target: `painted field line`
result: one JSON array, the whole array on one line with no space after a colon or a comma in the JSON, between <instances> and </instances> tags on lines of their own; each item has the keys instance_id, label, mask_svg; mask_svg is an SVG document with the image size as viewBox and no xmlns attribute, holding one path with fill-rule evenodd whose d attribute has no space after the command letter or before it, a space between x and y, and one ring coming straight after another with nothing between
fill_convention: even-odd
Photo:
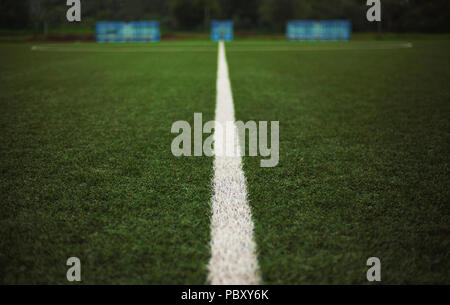
<instances>
[{"instance_id":1,"label":"painted field line","mask_svg":"<svg viewBox=\"0 0 450 305\"><path fill-rule=\"evenodd\" d=\"M32 46L30 51L49 52L59 52L82 53L177 53L184 52L182 53L191 52L216 52L216 49L213 47L185 47L181 48L175 47L162 47L140 48L113 48L109 49L105 47L106 48L88 48L66 47L40 46Z\"/></svg>"},{"instance_id":2,"label":"painted field line","mask_svg":"<svg viewBox=\"0 0 450 305\"><path fill-rule=\"evenodd\" d=\"M215 150L213 187L212 206L211 239L211 255L208 267L210 283L214 285L246 285L259 284L261 280L259 275L256 248L253 236L254 227L247 199L247 189L246 180L242 167L242 160L240 153L239 141L234 141L230 136L220 137L217 132L214 134L215 148L234 147L235 156L223 156ZM223 40L219 42L216 110L216 123L225 126L226 122L235 122L233 101ZM237 139L237 132L236 127L233 123L234 129L234 138Z\"/></svg>"},{"instance_id":3,"label":"painted field line","mask_svg":"<svg viewBox=\"0 0 450 305\"><path fill-rule=\"evenodd\" d=\"M228 49L228 52L296 52L319 51L349 51L356 50L354 51L362 50L360 51L371 50L382 50L405 49L411 48L414 46L410 43L403 43L401 44L390 44L368 45L332 46L327 47L319 46L304 46L296 47L298 46L276 47L267 47L237 46L233 46L233 48Z\"/></svg>"},{"instance_id":4,"label":"painted field line","mask_svg":"<svg viewBox=\"0 0 450 305\"><path fill-rule=\"evenodd\" d=\"M50 45L40 46L32 46L30 51L51 52L63 52L86 53L160 53L213 52L217 52L214 47L195 45L156 45L149 47L145 46L121 47L116 46L109 48L104 44L105 47L90 47L86 48L83 46L79 47L61 46ZM272 46L264 44L259 45L253 44L236 44L229 48L227 52L298 52L321 51L345 51L356 50L354 51L377 50L407 49L413 47L412 43L391 43L387 44L381 43L376 43L366 44L360 43L348 45L326 46L317 46L297 45L293 44L289 46Z\"/></svg>"}]
</instances>

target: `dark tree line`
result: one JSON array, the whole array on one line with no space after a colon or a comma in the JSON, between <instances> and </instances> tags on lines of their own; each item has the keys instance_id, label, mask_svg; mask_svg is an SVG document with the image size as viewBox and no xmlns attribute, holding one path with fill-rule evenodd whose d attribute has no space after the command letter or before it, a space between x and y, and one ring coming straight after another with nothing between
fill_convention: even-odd
<instances>
[{"instance_id":1,"label":"dark tree line","mask_svg":"<svg viewBox=\"0 0 450 305\"><path fill-rule=\"evenodd\" d=\"M159 20L163 29L184 30L207 30L211 19L233 19L237 30L250 30L280 32L284 31L286 21L294 19L351 19L355 31L373 31L377 29L377 25L366 22L366 0L81 0L82 8L82 24L92 26L96 20L121 20L125 21L151 19ZM450 0L381 0L382 6L382 30L392 32L450 32ZM7 29L21 29L32 28L38 24L49 24L53 27L58 27L66 25L65 13L67 9L65 0L0 0L0 28Z\"/></svg>"}]
</instances>

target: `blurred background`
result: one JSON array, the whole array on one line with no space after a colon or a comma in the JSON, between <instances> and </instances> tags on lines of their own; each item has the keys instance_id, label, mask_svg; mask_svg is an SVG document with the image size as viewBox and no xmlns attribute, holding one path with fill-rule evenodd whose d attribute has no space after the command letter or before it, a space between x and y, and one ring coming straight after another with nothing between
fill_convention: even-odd
<instances>
[{"instance_id":1,"label":"blurred background","mask_svg":"<svg viewBox=\"0 0 450 305\"><path fill-rule=\"evenodd\" d=\"M66 19L66 0L0 0L0 34L4 37L18 36L44 39L73 38L80 40L94 40L94 25L96 21L159 20L162 33L162 39L203 37L207 40L211 19L233 19L237 38L256 35L269 35L283 37L285 31L286 21L294 19L312 19L316 20L339 19L351 20L354 32L371 33L450 33L450 0L382 0L382 23L371 23L366 20L367 0L194 0L81 0L82 22L69 23Z\"/></svg>"}]
</instances>

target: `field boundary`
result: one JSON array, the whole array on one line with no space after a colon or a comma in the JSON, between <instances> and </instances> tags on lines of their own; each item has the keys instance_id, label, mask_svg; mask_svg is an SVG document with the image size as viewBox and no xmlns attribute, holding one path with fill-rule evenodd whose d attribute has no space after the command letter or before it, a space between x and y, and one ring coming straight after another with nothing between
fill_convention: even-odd
<instances>
[{"instance_id":1,"label":"field boundary","mask_svg":"<svg viewBox=\"0 0 450 305\"><path fill-rule=\"evenodd\" d=\"M395 43L369 43L363 42L339 44L335 46L322 46L317 44L313 46L297 42L293 42L283 46L269 46L265 43L261 44L247 45L243 44L235 44L231 43L230 47L227 52L297 52L320 51L351 51L378 50L407 49L412 48L413 44L409 42ZM82 44L75 46L69 46L35 45L31 47L31 51L40 52L62 52L85 53L168 53L191 52L217 52L216 46L202 46L194 45L190 46L150 45L142 45L130 47L123 47L120 45L108 44L113 47L107 47L107 44L102 44L101 47L96 45L89 45L89 48Z\"/></svg>"}]
</instances>

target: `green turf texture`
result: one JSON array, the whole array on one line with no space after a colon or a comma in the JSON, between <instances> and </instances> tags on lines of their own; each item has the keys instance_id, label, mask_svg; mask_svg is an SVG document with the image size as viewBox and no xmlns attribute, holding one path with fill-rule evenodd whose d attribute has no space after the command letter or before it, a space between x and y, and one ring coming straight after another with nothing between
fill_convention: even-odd
<instances>
[{"instance_id":1,"label":"green turf texture","mask_svg":"<svg viewBox=\"0 0 450 305\"><path fill-rule=\"evenodd\" d=\"M0 188L0 282L5 283L44 283L67 284L65 259L75 255L81 259L83 284L205 284L209 254L209 227L212 168L212 158L174 158L170 151L172 123L178 120L193 121L193 112L203 112L204 121L214 119L217 49L214 43L186 41L149 44L56 44L51 47L66 48L64 52L31 52L31 44L0 44L0 127ZM226 43L237 120L280 120L280 164L275 168L259 168L260 157L244 159L262 276L265 284L366 284L366 258L377 255L382 262L382 284L429 283L450 283L449 146L450 88L450 41L413 41L413 49L365 50L359 47L379 42L321 43L302 43L242 41ZM356 50L295 50L302 47L333 47L352 46Z\"/></svg>"},{"instance_id":2,"label":"green turf texture","mask_svg":"<svg viewBox=\"0 0 450 305\"><path fill-rule=\"evenodd\" d=\"M415 48L388 50L352 50L305 52L233 52L244 44L229 44L228 57L237 118L244 121L253 120L280 121L280 165L275 168L259 168L259 158L245 158L245 172L248 179L250 202L254 215L256 238L264 283L270 284L366 284L366 260L373 256L381 258L382 284L450 283L450 228L449 187L450 47L450 42L413 42ZM325 43L313 43L309 45L330 46Z\"/></svg>"},{"instance_id":3,"label":"green turf texture","mask_svg":"<svg viewBox=\"0 0 450 305\"><path fill-rule=\"evenodd\" d=\"M169 53L165 54L41 52L30 52L31 44L0 45L0 94L1 114L0 167L1 171L0 212L0 278L3 283L41 283L66 284L67 257L75 256L81 259L82 283L90 284L204 284L206 280L206 266L209 256L210 181L212 174L212 158L174 158L170 152L172 123L178 120L193 121L193 112L202 112L205 120L213 120L215 108L216 47L213 43L211 53Z\"/></svg>"}]
</instances>

